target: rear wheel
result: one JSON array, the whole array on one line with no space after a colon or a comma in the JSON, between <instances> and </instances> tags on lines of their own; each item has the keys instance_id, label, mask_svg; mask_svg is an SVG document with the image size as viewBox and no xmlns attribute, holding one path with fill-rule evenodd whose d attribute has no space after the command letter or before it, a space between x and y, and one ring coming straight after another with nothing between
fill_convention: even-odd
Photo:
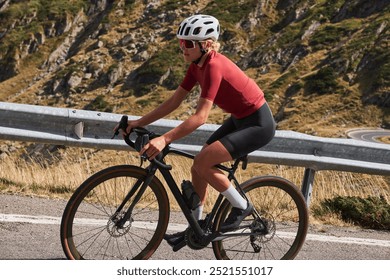
<instances>
[{"instance_id":1,"label":"rear wheel","mask_svg":"<svg viewBox=\"0 0 390 280\"><path fill-rule=\"evenodd\" d=\"M221 236L219 241L214 241L212 245L215 255L217 259L257 259L262 260L293 259L299 252L305 240L308 227L308 209L304 198L300 190L292 183L282 178L274 176L265 176L250 179L241 186L256 211L242 222L239 229ZM215 219L214 230L218 231L221 225L226 218L231 208L230 204L226 201L221 207Z\"/></svg>"},{"instance_id":2,"label":"rear wheel","mask_svg":"<svg viewBox=\"0 0 390 280\"><path fill-rule=\"evenodd\" d=\"M71 197L64 211L61 223L61 240L63 249L68 259L148 259L155 251L161 242L167 228L169 219L169 203L166 191L160 181L155 177L137 200L131 215L128 219L124 219L125 213L138 193L137 190L133 195L126 197L134 186L139 190L147 174L146 170L135 166L124 165L111 167L94 174L81 185ZM117 211L118 207L125 200L125 205L121 211Z\"/></svg>"}]
</instances>

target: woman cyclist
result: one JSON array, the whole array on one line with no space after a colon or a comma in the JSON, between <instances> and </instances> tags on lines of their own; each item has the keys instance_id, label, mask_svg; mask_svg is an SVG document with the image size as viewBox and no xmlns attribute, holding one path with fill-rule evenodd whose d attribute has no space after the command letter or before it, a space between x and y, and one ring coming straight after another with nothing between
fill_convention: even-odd
<instances>
[{"instance_id":1,"label":"woman cyclist","mask_svg":"<svg viewBox=\"0 0 390 280\"><path fill-rule=\"evenodd\" d=\"M139 119L128 122L127 134L133 128L147 125L166 116L177 108L196 84L200 85L201 91L197 105L196 112L176 127L161 136L151 140L139 153L147 155L151 159L155 158L164 148L168 144L189 134L205 123L214 104L232 115L209 138L200 153L196 155L191 171L193 187L200 197L201 203L193 212L198 221L202 216L203 207L206 197L208 184L224 195L233 207L228 217L221 227L222 232L230 231L236 229L244 218L253 212L253 206L245 200L231 184L227 177L213 166L241 157L264 146L273 138L275 131L275 124L272 114L262 91L255 82L226 57L218 52L219 46L218 39L220 32L219 20L209 15L194 15L182 21L177 32L181 50L185 61L191 63L183 80L172 96L155 109ZM184 232L165 236L165 238L172 247L184 240Z\"/></svg>"}]
</instances>

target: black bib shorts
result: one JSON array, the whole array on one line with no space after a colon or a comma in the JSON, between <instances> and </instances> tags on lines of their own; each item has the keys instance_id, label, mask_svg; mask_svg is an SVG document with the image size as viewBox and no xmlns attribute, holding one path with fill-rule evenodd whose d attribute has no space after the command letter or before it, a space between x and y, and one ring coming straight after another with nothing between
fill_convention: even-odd
<instances>
[{"instance_id":1,"label":"black bib shorts","mask_svg":"<svg viewBox=\"0 0 390 280\"><path fill-rule=\"evenodd\" d=\"M229 152L233 159L236 159L246 155L266 145L271 141L275 134L276 125L271 111L267 103L266 103L255 112L248 116L241 119L230 116L209 138L206 143L209 145L214 142L219 140Z\"/></svg>"}]
</instances>

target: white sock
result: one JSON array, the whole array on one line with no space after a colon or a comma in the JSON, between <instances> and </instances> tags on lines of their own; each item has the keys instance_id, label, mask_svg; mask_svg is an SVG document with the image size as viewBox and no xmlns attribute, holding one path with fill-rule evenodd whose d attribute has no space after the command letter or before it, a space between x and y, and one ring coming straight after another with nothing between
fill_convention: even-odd
<instances>
[{"instance_id":1,"label":"white sock","mask_svg":"<svg viewBox=\"0 0 390 280\"><path fill-rule=\"evenodd\" d=\"M228 189L225 191L221 193L231 204L234 207L241 209L246 209L248 205L247 202L231 184Z\"/></svg>"},{"instance_id":2,"label":"white sock","mask_svg":"<svg viewBox=\"0 0 390 280\"><path fill-rule=\"evenodd\" d=\"M201 220L202 218L203 209L203 205L199 205L198 207L194 209L192 213L196 220Z\"/></svg>"}]
</instances>

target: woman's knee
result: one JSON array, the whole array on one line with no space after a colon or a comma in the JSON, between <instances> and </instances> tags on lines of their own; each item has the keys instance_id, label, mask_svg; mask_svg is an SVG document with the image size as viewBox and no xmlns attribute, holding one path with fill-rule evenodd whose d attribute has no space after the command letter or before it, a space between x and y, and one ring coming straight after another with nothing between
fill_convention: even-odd
<instances>
[{"instance_id":1,"label":"woman's knee","mask_svg":"<svg viewBox=\"0 0 390 280\"><path fill-rule=\"evenodd\" d=\"M202 158L201 153L195 156L191 170L192 174L196 174L197 175L202 176L202 175L204 171L203 161Z\"/></svg>"},{"instance_id":2,"label":"woman's knee","mask_svg":"<svg viewBox=\"0 0 390 280\"><path fill-rule=\"evenodd\" d=\"M203 166L204 162L204 149L207 148L208 145L206 143L202 148L202 149L199 154L198 154L194 157L193 164L191 168L191 171L192 175L199 176L201 175L201 167Z\"/></svg>"},{"instance_id":3,"label":"woman's knee","mask_svg":"<svg viewBox=\"0 0 390 280\"><path fill-rule=\"evenodd\" d=\"M193 171L191 172L196 172L197 175L201 177L203 177L214 167L215 163L208 157L207 153L203 152L200 152L199 154L195 156L193 163L192 169Z\"/></svg>"},{"instance_id":4,"label":"woman's knee","mask_svg":"<svg viewBox=\"0 0 390 280\"><path fill-rule=\"evenodd\" d=\"M199 175L197 171L197 169L195 165L195 161L191 167L191 173L192 177L198 177Z\"/></svg>"}]
</instances>

